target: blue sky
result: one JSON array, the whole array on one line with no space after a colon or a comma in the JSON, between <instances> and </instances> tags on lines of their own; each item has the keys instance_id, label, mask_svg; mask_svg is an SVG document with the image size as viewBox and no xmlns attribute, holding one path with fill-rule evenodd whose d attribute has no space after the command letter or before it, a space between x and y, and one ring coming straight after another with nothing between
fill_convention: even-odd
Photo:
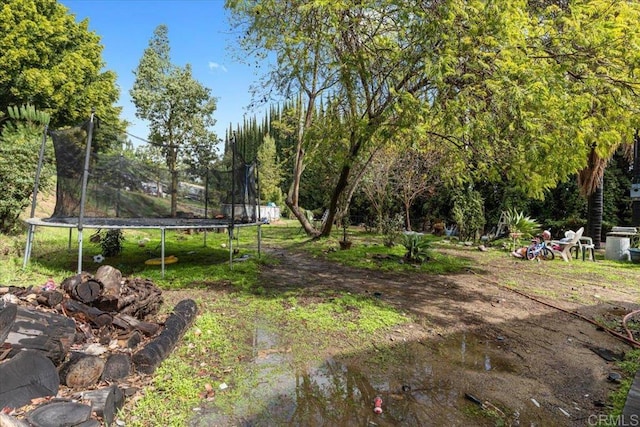
<instances>
[{"instance_id":1,"label":"blue sky","mask_svg":"<svg viewBox=\"0 0 640 427\"><path fill-rule=\"evenodd\" d=\"M250 118L256 113L261 117L262 111L246 110L251 103L250 86L258 81L257 69L233 59L238 53L228 22L223 0L58 0L80 21L86 18L89 22L89 29L100 36L106 68L115 71L118 77L117 82L120 89L120 100L118 104L123 107L123 117L133 124L127 130L132 134L145 139L149 136L146 124L135 116L135 108L129 95L134 79L133 71L137 66L157 26L164 23L168 28L172 63L181 66L191 64L194 76L200 83L211 90L212 95L219 99L214 117L217 121L215 128L219 138L223 138L231 122L235 126L242 122L244 113Z\"/></svg>"}]
</instances>

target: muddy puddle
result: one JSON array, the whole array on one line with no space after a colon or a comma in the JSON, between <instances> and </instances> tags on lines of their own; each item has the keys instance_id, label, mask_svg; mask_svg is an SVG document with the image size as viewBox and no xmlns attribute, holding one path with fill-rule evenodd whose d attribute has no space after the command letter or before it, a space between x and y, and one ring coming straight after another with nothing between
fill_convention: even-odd
<instances>
[{"instance_id":1,"label":"muddy puddle","mask_svg":"<svg viewBox=\"0 0 640 427\"><path fill-rule=\"evenodd\" d=\"M192 420L192 426L435 426L548 425L541 412L529 409L531 405L525 405L521 408L499 408L491 414L481 407L483 396L478 384L482 384L482 376L501 375L517 375L517 368L505 355L505 343L502 337L487 337L464 333L427 343L405 342L389 347L376 346L373 351L338 355L313 363L297 360L291 349L296 347L282 338L274 329L260 324L253 334L253 355L245 378L239 378L225 390L219 392L214 401L202 405ZM377 396L382 399L382 414L374 414L374 400Z\"/></svg>"}]
</instances>

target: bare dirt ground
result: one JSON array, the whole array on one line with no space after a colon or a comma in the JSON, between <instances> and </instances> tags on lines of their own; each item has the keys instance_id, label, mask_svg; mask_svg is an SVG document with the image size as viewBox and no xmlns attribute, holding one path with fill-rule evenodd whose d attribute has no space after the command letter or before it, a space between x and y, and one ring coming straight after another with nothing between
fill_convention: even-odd
<instances>
[{"instance_id":1,"label":"bare dirt ground","mask_svg":"<svg viewBox=\"0 0 640 427\"><path fill-rule=\"evenodd\" d=\"M594 320L623 335L619 326L624 315L639 308L640 294L637 285L640 266L620 263L558 260L542 262L519 260L498 249L482 252L475 247L443 246L438 251L470 259L471 268L459 274L433 275L418 272L394 273L347 267L300 252L274 248L265 249L280 262L262 267L260 285L268 291L296 291L299 299L324 297L328 292L341 290L377 298L410 315L414 322L390 330L384 336L372 337L372 347L392 346L398 343L408 344L400 355L402 359L389 364L385 405L405 406L375 419L369 406L355 420L347 415L333 425L480 425L581 426L596 425L609 410L606 397L620 385L607 377L618 370L610 356L619 358L634 347L587 320ZM347 371L355 366L360 375L379 375L366 369L367 354L349 356ZM234 424L227 425L270 425L258 422ZM377 392L369 384L360 391ZM332 425L326 418L319 425ZM336 351L340 351L341 343L335 343ZM202 420L199 425L214 425ZM215 288L208 288L209 298ZM332 337L317 337L328 341Z\"/></svg>"},{"instance_id":2,"label":"bare dirt ground","mask_svg":"<svg viewBox=\"0 0 640 427\"><path fill-rule=\"evenodd\" d=\"M374 295L413 316L415 323L392 331L380 341L413 340L423 343L451 342L451 337L468 337L492 347L493 369L470 369L455 362L464 343L449 348L433 346L435 357L451 361L448 381L465 384L458 389L482 401L503 409L510 425L536 425L594 425L597 415L607 411L605 404L608 393L618 386L607 378L616 366L598 354L598 349L605 349L618 356L633 347L581 318L558 309L577 313L589 319L619 321L624 314L638 307L638 292L623 285L638 278L638 268L625 269L602 263L587 277L576 272L576 268L582 261L563 262L559 260L547 262L525 261L511 258L502 251L500 255L483 253L474 248L441 248L441 251L473 259L473 268L461 274L447 275L426 275L418 273L386 273L345 267L300 253L276 250L272 253L281 260L279 265L266 267L262 274L262 286L280 289L301 289L310 296L327 289L343 289L355 293ZM506 284L539 301L507 289Z\"/></svg>"}]
</instances>

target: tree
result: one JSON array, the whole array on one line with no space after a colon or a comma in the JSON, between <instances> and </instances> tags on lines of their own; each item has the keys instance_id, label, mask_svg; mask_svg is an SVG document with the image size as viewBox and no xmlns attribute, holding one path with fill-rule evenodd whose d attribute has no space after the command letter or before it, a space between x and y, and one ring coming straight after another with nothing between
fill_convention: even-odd
<instances>
[{"instance_id":1,"label":"tree","mask_svg":"<svg viewBox=\"0 0 640 427\"><path fill-rule=\"evenodd\" d=\"M4 0L0 6L0 111L6 112L8 107L30 103L39 110L51 114L51 127L74 125L87 119L93 107L101 118L117 125L120 108L113 106L118 97L115 72L103 70L105 64L101 56L100 36L88 30L88 20L77 23L66 7L53 0Z\"/></svg>"},{"instance_id":2,"label":"tree","mask_svg":"<svg viewBox=\"0 0 640 427\"><path fill-rule=\"evenodd\" d=\"M433 6L415 5L393 1L364 1L357 4L298 1L267 0L255 3L229 0L226 4L245 31L244 46L250 51L273 51L276 56L276 65L271 74L271 86L285 95L298 95L297 142L292 183L287 203L309 234L314 232L297 205L305 158L309 152L330 152L337 170L329 202L329 214L321 235L329 235L340 204L345 213L356 183L363 175L363 169L354 172L355 165L365 165L377 149L391 140L394 132L402 127L404 110L397 105L405 97L426 100L431 73L426 65L431 39L423 35L438 27L431 15ZM314 113L324 92L331 96L326 115L318 116ZM327 120L316 120L320 116Z\"/></svg>"},{"instance_id":3,"label":"tree","mask_svg":"<svg viewBox=\"0 0 640 427\"><path fill-rule=\"evenodd\" d=\"M276 153L275 140L268 134L264 137L262 145L258 149L259 174L260 194L261 199L265 201L270 201L277 204L282 201L283 196L280 187L282 180L282 173Z\"/></svg>"},{"instance_id":4,"label":"tree","mask_svg":"<svg viewBox=\"0 0 640 427\"><path fill-rule=\"evenodd\" d=\"M20 108L9 108L9 115L11 121L6 124L0 136L0 195L0 232L9 233L17 231L19 223L19 217L29 204L33 192L35 172L39 158L38 153L42 144L43 132L50 119L48 114L38 111L32 106L24 106ZM52 152L45 159L44 167L40 177L39 189L45 189L51 185L54 173L50 161Z\"/></svg>"},{"instance_id":5,"label":"tree","mask_svg":"<svg viewBox=\"0 0 640 427\"><path fill-rule=\"evenodd\" d=\"M620 0L539 1L507 0L496 2L477 0L447 0L435 2L361 1L356 4L317 2L300 0L247 2L228 0L226 5L240 18L246 47L276 54L270 85L285 95L302 96L298 106L298 144L295 156L291 203L297 202L305 159L316 153L329 154L336 171L330 196L329 217L322 235L327 235L340 204L348 204L350 192L361 175L354 167L367 164L371 154L386 144L392 144L399 132L413 130L419 143L427 144L435 138L447 147L448 177L452 184L503 183L530 197L543 198L546 191L585 168L592 149L606 161L619 144L625 144L637 123L636 77L639 60L637 50L623 47L638 45L638 3ZM323 96L328 100L324 114L314 114Z\"/></svg>"},{"instance_id":6,"label":"tree","mask_svg":"<svg viewBox=\"0 0 640 427\"><path fill-rule=\"evenodd\" d=\"M373 158L370 166L364 176L360 186L360 190L365 196L369 205L374 210L376 230L380 233L390 202L390 181L392 173L396 160L397 153L389 148L378 152Z\"/></svg>"},{"instance_id":7,"label":"tree","mask_svg":"<svg viewBox=\"0 0 640 427\"><path fill-rule=\"evenodd\" d=\"M636 2L591 0L573 3L568 11L559 12L557 6L550 6L544 9L546 36L540 47L558 70L558 74L564 76L563 83L566 92L576 101L572 102L577 114L574 123L577 135L588 150L586 160L579 171L578 180L581 192L588 200L588 210L586 234L592 237L596 248L600 248L603 213L603 183L604 171L609 161L621 145L633 145L634 133L640 123L638 117L637 91L640 87L636 77L640 56L635 50L628 47L640 44L640 30L636 27L640 16L640 5Z\"/></svg>"},{"instance_id":8,"label":"tree","mask_svg":"<svg viewBox=\"0 0 640 427\"><path fill-rule=\"evenodd\" d=\"M215 122L212 115L216 108L215 98L211 96L210 91L193 78L189 63L183 68L172 64L170 58L170 48L168 36L168 28L163 24L155 29L154 34L143 54L139 64L134 73L136 78L130 93L136 108L136 116L149 122L150 133L149 140L161 149L171 176L170 192L171 196L171 216L175 217L177 213L177 200L180 150L188 144L196 144L203 140L217 141L217 137L209 129Z\"/></svg>"},{"instance_id":9,"label":"tree","mask_svg":"<svg viewBox=\"0 0 640 427\"><path fill-rule=\"evenodd\" d=\"M433 150L423 153L409 147L401 151L400 155L396 158L392 172L391 187L393 195L402 203L405 213L405 226L406 230L411 231L411 221L410 217L411 207L417 198L430 192L433 193L441 182L441 177L446 175L440 166L442 162L443 158L437 150Z\"/></svg>"}]
</instances>

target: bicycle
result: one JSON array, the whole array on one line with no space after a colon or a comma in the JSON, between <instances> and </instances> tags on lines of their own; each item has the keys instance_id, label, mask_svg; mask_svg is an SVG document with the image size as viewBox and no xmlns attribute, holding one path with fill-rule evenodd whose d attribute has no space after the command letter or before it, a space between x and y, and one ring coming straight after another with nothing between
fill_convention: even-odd
<instances>
[{"instance_id":1,"label":"bicycle","mask_svg":"<svg viewBox=\"0 0 640 427\"><path fill-rule=\"evenodd\" d=\"M544 260L553 260L555 257L553 250L547 245L545 240L541 238L537 238L532 240L532 244L527 248L526 253L526 259L531 260L538 258Z\"/></svg>"}]
</instances>

